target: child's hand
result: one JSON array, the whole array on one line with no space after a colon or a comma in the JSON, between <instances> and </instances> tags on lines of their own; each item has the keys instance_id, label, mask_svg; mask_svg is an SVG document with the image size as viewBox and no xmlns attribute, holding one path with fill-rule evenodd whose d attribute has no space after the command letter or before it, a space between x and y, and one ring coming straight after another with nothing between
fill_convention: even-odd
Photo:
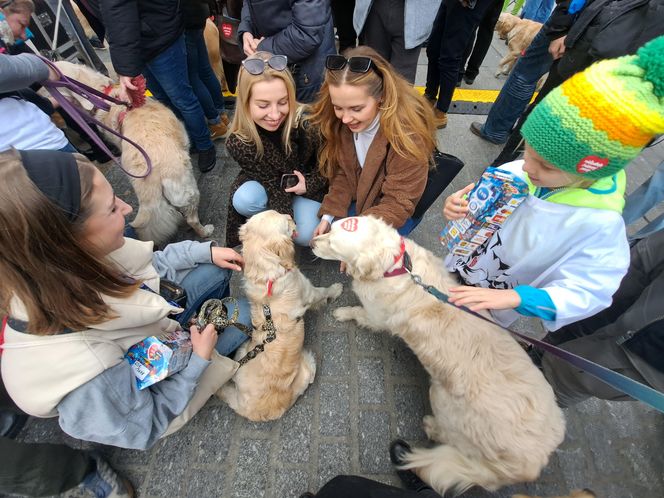
<instances>
[{"instance_id":1,"label":"child's hand","mask_svg":"<svg viewBox=\"0 0 664 498\"><path fill-rule=\"evenodd\" d=\"M212 324L208 324L201 332L196 325L190 325L190 333L193 352L203 359L209 361L218 339L218 335L215 328Z\"/></svg>"},{"instance_id":2,"label":"child's hand","mask_svg":"<svg viewBox=\"0 0 664 498\"><path fill-rule=\"evenodd\" d=\"M297 170L293 170L293 174L297 176L299 180L295 186L285 189L285 192L292 193L296 195L302 195L306 193L306 180L304 176L301 172Z\"/></svg>"},{"instance_id":3,"label":"child's hand","mask_svg":"<svg viewBox=\"0 0 664 498\"><path fill-rule=\"evenodd\" d=\"M448 221L460 219L466 216L468 209L468 203L464 196L470 192L474 188L475 184L471 183L463 189L456 192L451 195L446 199L443 210L443 215Z\"/></svg>"},{"instance_id":4,"label":"child's hand","mask_svg":"<svg viewBox=\"0 0 664 498\"><path fill-rule=\"evenodd\" d=\"M509 289L502 290L468 286L459 286L461 287L450 288L450 295L449 302L459 306L463 305L467 307L472 311L488 310L493 309L514 309L521 305L521 299L519 295L516 291Z\"/></svg>"}]
</instances>

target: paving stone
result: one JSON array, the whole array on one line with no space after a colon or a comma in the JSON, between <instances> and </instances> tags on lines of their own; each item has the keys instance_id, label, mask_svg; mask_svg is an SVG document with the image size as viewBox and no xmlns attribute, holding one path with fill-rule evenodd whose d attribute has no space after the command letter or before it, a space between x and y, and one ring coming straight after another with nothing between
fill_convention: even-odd
<instances>
[{"instance_id":1,"label":"paving stone","mask_svg":"<svg viewBox=\"0 0 664 498\"><path fill-rule=\"evenodd\" d=\"M218 406L207 406L196 416L195 420L200 428L192 434L192 441L194 461L199 463L208 465L215 464L220 464L227 458L231 440L229 436L232 432L236 419L236 415L226 404Z\"/></svg>"},{"instance_id":2,"label":"paving stone","mask_svg":"<svg viewBox=\"0 0 664 498\"><path fill-rule=\"evenodd\" d=\"M297 403L294 407L289 410L284 416L282 421L281 444L279 455L279 461L290 463L307 463L310 458L310 449L312 430L313 408L310 404L302 403Z\"/></svg>"},{"instance_id":3,"label":"paving stone","mask_svg":"<svg viewBox=\"0 0 664 498\"><path fill-rule=\"evenodd\" d=\"M322 332L321 341L321 352L322 356L321 360L320 373L321 376L344 376L348 375L350 368L350 355L349 336L347 331L326 330Z\"/></svg>"},{"instance_id":4,"label":"paving stone","mask_svg":"<svg viewBox=\"0 0 664 498\"><path fill-rule=\"evenodd\" d=\"M308 485L309 475L307 471L298 469L290 469L278 468L274 470L276 471L274 497L293 498L297 498L308 489Z\"/></svg>"},{"instance_id":5,"label":"paving stone","mask_svg":"<svg viewBox=\"0 0 664 498\"><path fill-rule=\"evenodd\" d=\"M346 443L320 443L318 451L318 488L322 487L325 483L337 475L351 474L351 447Z\"/></svg>"},{"instance_id":6,"label":"paving stone","mask_svg":"<svg viewBox=\"0 0 664 498\"><path fill-rule=\"evenodd\" d=\"M422 386L397 386L394 387L394 402L395 404L394 417L396 421L396 433L398 437L410 441L423 441L427 439L426 435L422 428L422 419L425 414L425 404Z\"/></svg>"},{"instance_id":7,"label":"paving stone","mask_svg":"<svg viewBox=\"0 0 664 498\"><path fill-rule=\"evenodd\" d=\"M223 496L223 490L226 480L223 466L213 470L192 469L187 479L182 493L189 498L199 498L205 496Z\"/></svg>"},{"instance_id":8,"label":"paving stone","mask_svg":"<svg viewBox=\"0 0 664 498\"><path fill-rule=\"evenodd\" d=\"M388 456L389 444L390 441L386 437L389 432L389 413L382 411L372 411L364 410L360 412L358 424L360 472L371 474L392 472L392 466Z\"/></svg>"},{"instance_id":9,"label":"paving stone","mask_svg":"<svg viewBox=\"0 0 664 498\"><path fill-rule=\"evenodd\" d=\"M357 362L357 376L359 387L359 404L375 404L384 403L386 398L385 393L385 371L382 358L360 358Z\"/></svg>"},{"instance_id":10,"label":"paving stone","mask_svg":"<svg viewBox=\"0 0 664 498\"><path fill-rule=\"evenodd\" d=\"M242 439L240 442L239 452L233 484L230 496L237 498L267 497L266 490L268 483L269 465L271 448L272 444L271 441L262 439Z\"/></svg>"},{"instance_id":11,"label":"paving stone","mask_svg":"<svg viewBox=\"0 0 664 498\"><path fill-rule=\"evenodd\" d=\"M331 383L323 382L320 385L319 431L320 435L327 436L344 436L350 433L350 386L348 382Z\"/></svg>"},{"instance_id":12,"label":"paving stone","mask_svg":"<svg viewBox=\"0 0 664 498\"><path fill-rule=\"evenodd\" d=\"M151 496L168 497L179 496L183 493L186 483L185 476L188 470L187 463L188 459L182 455L178 455L174 453L169 459L161 459L159 464L153 466L142 489L146 496Z\"/></svg>"},{"instance_id":13,"label":"paving stone","mask_svg":"<svg viewBox=\"0 0 664 498\"><path fill-rule=\"evenodd\" d=\"M383 351L385 342L384 338L385 332L374 332L363 329L359 329L354 332L356 346L359 354L365 355L366 354L379 354Z\"/></svg>"}]
</instances>

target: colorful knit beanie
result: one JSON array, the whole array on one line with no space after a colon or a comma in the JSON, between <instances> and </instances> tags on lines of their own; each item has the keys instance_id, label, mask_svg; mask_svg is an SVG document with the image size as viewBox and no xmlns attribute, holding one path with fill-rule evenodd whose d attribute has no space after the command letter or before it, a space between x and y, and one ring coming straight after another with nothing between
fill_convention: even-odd
<instances>
[{"instance_id":1,"label":"colorful knit beanie","mask_svg":"<svg viewBox=\"0 0 664 498\"><path fill-rule=\"evenodd\" d=\"M597 62L582 72L574 75L549 93L533 110L522 127L521 132L527 143L543 158L563 171L593 179L611 176L625 167L656 135L664 133L664 35L644 45L634 55Z\"/></svg>"}]
</instances>

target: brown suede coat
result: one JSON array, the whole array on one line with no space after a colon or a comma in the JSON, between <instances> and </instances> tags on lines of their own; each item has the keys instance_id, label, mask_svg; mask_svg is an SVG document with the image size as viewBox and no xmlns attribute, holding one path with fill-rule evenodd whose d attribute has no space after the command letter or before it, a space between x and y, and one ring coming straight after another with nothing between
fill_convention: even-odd
<instances>
[{"instance_id":1,"label":"brown suede coat","mask_svg":"<svg viewBox=\"0 0 664 498\"><path fill-rule=\"evenodd\" d=\"M401 227L412 214L425 189L429 167L428 161L422 162L400 156L395 152L380 129L369 147L364 167L360 168L353 141L353 134L345 125L341 131L341 142L342 146L340 163L330 183L329 191L323 200L319 215L328 214L340 218L348 216L348 210L352 201L356 201L356 215L375 215L396 228Z\"/></svg>"}]
</instances>

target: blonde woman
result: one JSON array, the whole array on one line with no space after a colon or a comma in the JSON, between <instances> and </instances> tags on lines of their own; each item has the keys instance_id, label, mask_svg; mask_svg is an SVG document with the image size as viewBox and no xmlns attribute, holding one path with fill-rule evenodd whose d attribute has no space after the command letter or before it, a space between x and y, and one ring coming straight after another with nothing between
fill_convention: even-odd
<instances>
[{"instance_id":1,"label":"blonde woman","mask_svg":"<svg viewBox=\"0 0 664 498\"><path fill-rule=\"evenodd\" d=\"M416 227L424 212L458 172L458 168L444 171L431 171L436 143L433 115L430 107L387 61L371 48L362 46L344 52L346 56L332 55L327 58L325 79L310 119L313 125L318 126L323 139L319 155L320 171L330 182L329 191L323 200L319 214L322 218L313 236L327 232L333 219L353 215L376 215L406 235Z\"/></svg>"},{"instance_id":2,"label":"blonde woman","mask_svg":"<svg viewBox=\"0 0 664 498\"><path fill-rule=\"evenodd\" d=\"M237 107L226 146L229 153L238 163L241 169L231 189L227 229L227 241L229 246L237 245L237 230L246 218L268 209L292 215L298 227L298 234L294 242L300 245L307 245L319 221L317 214L323 196L327 189L327 180L319 173L315 163L319 139L316 131L306 120L298 118L302 113L295 99L295 86L292 75L287 71L287 56L258 52L243 61L239 76L237 90Z\"/></svg>"}]
</instances>

